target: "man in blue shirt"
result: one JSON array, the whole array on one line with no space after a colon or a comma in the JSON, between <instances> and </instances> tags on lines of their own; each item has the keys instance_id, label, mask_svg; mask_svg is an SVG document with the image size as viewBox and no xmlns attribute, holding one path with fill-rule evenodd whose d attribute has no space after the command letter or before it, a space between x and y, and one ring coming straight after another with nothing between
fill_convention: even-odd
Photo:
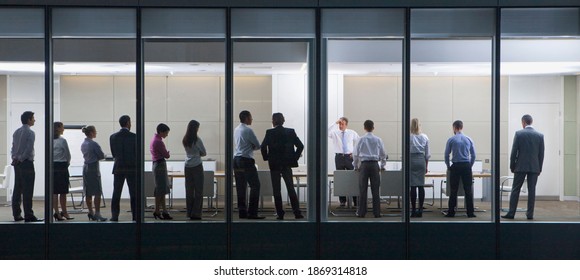
<instances>
[{"instance_id":1,"label":"man in blue shirt","mask_svg":"<svg viewBox=\"0 0 580 280\"><path fill-rule=\"evenodd\" d=\"M475 161L476 156L473 141L467 136L462 133L463 126L463 122L458 120L453 123L453 131L455 135L448 139L444 154L445 162L449 172L450 194L448 206L449 208L445 217L454 217L457 204L457 196L459 185L459 181L461 178L465 194L465 202L467 210L467 217L472 218L476 217L474 211L472 181L473 180L472 167ZM450 166L450 153L454 154L453 155Z\"/></svg>"}]
</instances>

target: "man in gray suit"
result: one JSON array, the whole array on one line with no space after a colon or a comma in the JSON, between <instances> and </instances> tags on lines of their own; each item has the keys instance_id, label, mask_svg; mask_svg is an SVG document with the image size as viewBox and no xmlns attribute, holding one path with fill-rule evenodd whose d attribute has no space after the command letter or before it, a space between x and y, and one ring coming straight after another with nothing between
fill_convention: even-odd
<instances>
[{"instance_id":1,"label":"man in gray suit","mask_svg":"<svg viewBox=\"0 0 580 280\"><path fill-rule=\"evenodd\" d=\"M510 168L512 173L514 173L514 178L512 192L510 196L509 210L507 214L501 217L507 219L514 219L515 214L519 198L520 191L526 177L528 185L528 202L526 215L528 220L533 219L535 198L536 185L538 177L542 170L544 155L544 136L532 127L533 120L531 116L526 114L521 119L523 129L516 132L514 138L510 159Z\"/></svg>"}]
</instances>

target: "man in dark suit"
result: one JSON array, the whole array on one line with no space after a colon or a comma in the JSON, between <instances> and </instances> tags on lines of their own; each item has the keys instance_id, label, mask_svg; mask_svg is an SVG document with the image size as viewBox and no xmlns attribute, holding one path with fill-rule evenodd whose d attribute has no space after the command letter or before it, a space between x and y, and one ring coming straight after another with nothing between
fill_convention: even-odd
<instances>
[{"instance_id":1,"label":"man in dark suit","mask_svg":"<svg viewBox=\"0 0 580 280\"><path fill-rule=\"evenodd\" d=\"M513 187L510 196L509 210L507 214L501 217L507 219L514 219L515 214L519 198L520 191L526 177L528 185L528 202L526 215L529 220L533 219L535 199L536 184L538 177L542 170L544 155L544 136L532 127L533 120L531 116L526 114L521 119L523 129L516 132L515 134L510 157L510 167L511 171L514 175Z\"/></svg>"},{"instance_id":2,"label":"man in dark suit","mask_svg":"<svg viewBox=\"0 0 580 280\"><path fill-rule=\"evenodd\" d=\"M298 198L294 189L292 167L298 167L298 161L304 148L303 144L297 136L294 129L282 127L285 121L283 113L274 113L272 116L272 123L274 128L267 130L265 137L261 145L261 152L264 160L268 161L271 177L276 211L278 220L284 220L284 213L281 195L281 176L284 180L295 218L300 219L304 218L299 208Z\"/></svg>"},{"instance_id":3,"label":"man in dark suit","mask_svg":"<svg viewBox=\"0 0 580 280\"><path fill-rule=\"evenodd\" d=\"M111 210L112 216L110 221L118 221L118 217L120 213L120 201L125 179L129 188L130 202L133 222L136 220L136 191L135 187L136 173L136 134L130 132L131 124L130 116L124 115L120 117L119 122L121 129L110 136L110 142L111 152L114 159L113 173L114 175L114 187L111 205Z\"/></svg>"}]
</instances>

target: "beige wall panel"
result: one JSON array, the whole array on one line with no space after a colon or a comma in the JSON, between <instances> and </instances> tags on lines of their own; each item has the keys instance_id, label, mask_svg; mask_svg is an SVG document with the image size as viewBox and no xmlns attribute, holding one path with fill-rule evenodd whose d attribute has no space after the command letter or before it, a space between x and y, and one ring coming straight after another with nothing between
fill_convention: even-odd
<instances>
[{"instance_id":1,"label":"beige wall panel","mask_svg":"<svg viewBox=\"0 0 580 280\"><path fill-rule=\"evenodd\" d=\"M564 154L569 155L575 155L577 151L577 123L575 122L564 122Z\"/></svg>"},{"instance_id":2,"label":"beige wall panel","mask_svg":"<svg viewBox=\"0 0 580 280\"><path fill-rule=\"evenodd\" d=\"M398 103L397 78L391 77L362 77L344 76L344 114L352 121L359 121L363 122L368 119L375 121L397 121Z\"/></svg>"},{"instance_id":3,"label":"beige wall panel","mask_svg":"<svg viewBox=\"0 0 580 280\"><path fill-rule=\"evenodd\" d=\"M144 103L144 108L145 120L148 122L163 122L167 121L167 77L149 76L145 78Z\"/></svg>"},{"instance_id":4,"label":"beige wall panel","mask_svg":"<svg viewBox=\"0 0 580 280\"><path fill-rule=\"evenodd\" d=\"M453 90L451 77L412 77L411 82L411 118L418 118L422 121L448 121L452 119L452 96Z\"/></svg>"},{"instance_id":5,"label":"beige wall panel","mask_svg":"<svg viewBox=\"0 0 580 280\"><path fill-rule=\"evenodd\" d=\"M7 90L8 92L7 83L7 77L4 75L0 75L0 122L6 122L7 120ZM5 133L5 130L1 130L4 131Z\"/></svg>"},{"instance_id":6,"label":"beige wall panel","mask_svg":"<svg viewBox=\"0 0 580 280\"><path fill-rule=\"evenodd\" d=\"M6 122L0 122L0 147L10 147L7 145L11 146L11 142L7 144L7 139L8 135L12 136L12 132L8 134L7 130L7 126ZM9 164L6 159L10 153L8 149L10 149L11 148L6 149L2 148L1 150L0 148L0 166L3 166Z\"/></svg>"},{"instance_id":7,"label":"beige wall panel","mask_svg":"<svg viewBox=\"0 0 580 280\"><path fill-rule=\"evenodd\" d=\"M453 119L459 119L465 122L472 121L483 122L491 122L492 111L491 110L491 96L492 92L491 79L490 77L453 77Z\"/></svg>"},{"instance_id":8,"label":"beige wall panel","mask_svg":"<svg viewBox=\"0 0 580 280\"><path fill-rule=\"evenodd\" d=\"M233 115L235 127L239 121L238 115L240 111L245 110L251 111L254 121L262 121L271 122L272 106L272 80L271 76L254 76L250 77L234 77L234 106Z\"/></svg>"},{"instance_id":9,"label":"beige wall panel","mask_svg":"<svg viewBox=\"0 0 580 280\"><path fill-rule=\"evenodd\" d=\"M136 118L136 109L137 105L136 100L136 78L133 76L116 76L114 79L114 107L115 109L113 119L117 121L119 117L123 115L129 115L134 122Z\"/></svg>"},{"instance_id":10,"label":"beige wall panel","mask_svg":"<svg viewBox=\"0 0 580 280\"><path fill-rule=\"evenodd\" d=\"M504 153L507 154L511 147L512 143L510 143L511 136L508 135L509 131L509 126L508 122L501 122L500 125L500 153Z\"/></svg>"},{"instance_id":11,"label":"beige wall panel","mask_svg":"<svg viewBox=\"0 0 580 280\"><path fill-rule=\"evenodd\" d=\"M468 136L473 140L475 148L476 155L481 153L482 154L491 154L491 123L481 122L464 122L464 128L463 130L464 134ZM482 159L478 156L477 157L478 159Z\"/></svg>"},{"instance_id":12,"label":"beige wall panel","mask_svg":"<svg viewBox=\"0 0 580 280\"><path fill-rule=\"evenodd\" d=\"M502 153L501 155L500 153L500 176L509 176L514 175L510 172L509 167L509 156L506 154Z\"/></svg>"},{"instance_id":13,"label":"beige wall panel","mask_svg":"<svg viewBox=\"0 0 580 280\"><path fill-rule=\"evenodd\" d=\"M220 78L219 76L220 94L220 119L218 119L222 122L225 122L226 118L225 117L225 103L226 105L225 94L226 90L225 89L225 77L221 76Z\"/></svg>"},{"instance_id":14,"label":"beige wall panel","mask_svg":"<svg viewBox=\"0 0 580 280\"><path fill-rule=\"evenodd\" d=\"M500 120L503 122L507 122L509 117L508 113L509 103L509 77L504 76L500 78Z\"/></svg>"},{"instance_id":15,"label":"beige wall panel","mask_svg":"<svg viewBox=\"0 0 580 280\"><path fill-rule=\"evenodd\" d=\"M452 128L452 121L446 122L422 122L422 132L426 134L429 138L430 149L432 156L432 160L443 160L442 154L443 155L448 138L453 135Z\"/></svg>"},{"instance_id":16,"label":"beige wall panel","mask_svg":"<svg viewBox=\"0 0 580 280\"><path fill-rule=\"evenodd\" d=\"M168 113L168 121L178 121L194 119L200 122L207 121L215 121L219 120L220 106L223 106L219 103L220 93L220 82L219 77L168 77L167 107Z\"/></svg>"},{"instance_id":17,"label":"beige wall panel","mask_svg":"<svg viewBox=\"0 0 580 280\"><path fill-rule=\"evenodd\" d=\"M375 127L374 134L382 139L385 145L385 149L389 155L389 160L401 160L398 158L392 157L392 155L400 153L401 139L399 130L400 128L398 122L375 122ZM355 130L361 137L367 132L364 132L363 125L364 122L354 121L356 122L349 122L349 128Z\"/></svg>"},{"instance_id":18,"label":"beige wall panel","mask_svg":"<svg viewBox=\"0 0 580 280\"><path fill-rule=\"evenodd\" d=\"M89 124L86 122L113 121L115 117L113 105L114 101L114 78L111 76L61 76L60 80L61 84L61 120L66 123L73 124Z\"/></svg>"}]
</instances>

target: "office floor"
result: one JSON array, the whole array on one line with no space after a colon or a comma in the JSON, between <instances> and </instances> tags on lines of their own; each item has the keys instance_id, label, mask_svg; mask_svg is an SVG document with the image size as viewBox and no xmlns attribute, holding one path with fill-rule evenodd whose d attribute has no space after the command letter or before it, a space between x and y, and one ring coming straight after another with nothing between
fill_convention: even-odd
<instances>
[{"instance_id":1,"label":"office floor","mask_svg":"<svg viewBox=\"0 0 580 280\"><path fill-rule=\"evenodd\" d=\"M395 198L390 201L384 200L381 205L382 218L373 218L371 208L367 214L365 219L355 217L355 208L340 207L337 202L331 205L328 222L402 222L402 217ZM580 222L580 203L573 201L536 201L534 222ZM475 205L478 209L476 218L468 219L463 211L458 211L455 218L445 218L439 208L439 200L435 200L434 206L426 205L422 218L411 218L411 222L488 222L492 221L491 203L487 202L475 201ZM233 213L234 222L307 222L307 219L295 220L291 212L290 206L286 205L286 216L284 221L277 221L272 202L264 202L264 206L259 215L265 216L266 220L241 220L237 218L237 211ZM225 218L225 213L223 208L224 202L219 200L220 209L213 209L207 210L207 200L204 200L204 213L202 222L223 222ZM185 201L181 199L176 199L170 212L174 218L173 222L201 222L187 219L185 213ZM69 212L74 219L58 223L88 222L87 210L74 210L71 205ZM0 205L0 223L13 223L10 205ZM121 205L121 214L119 218L120 222L128 222L132 219L128 200L122 200ZM36 216L40 218L44 217L43 208L44 200L34 200L34 209ZM163 220L154 220L152 210L149 206L144 213L145 222L170 222ZM517 212L515 220L501 220L505 222L531 222L526 219L524 212ZM110 200L106 200L106 206L100 211L104 217L110 218ZM526 201L522 200L518 206L526 207ZM442 208L446 208L447 202L444 198ZM463 205L463 199L458 199L458 205ZM507 201L503 201L503 206L507 207ZM148 200L147 205L151 205L152 201ZM432 202L428 198L427 203ZM307 211L303 209L305 216ZM502 211L501 215L506 214Z\"/></svg>"}]
</instances>

